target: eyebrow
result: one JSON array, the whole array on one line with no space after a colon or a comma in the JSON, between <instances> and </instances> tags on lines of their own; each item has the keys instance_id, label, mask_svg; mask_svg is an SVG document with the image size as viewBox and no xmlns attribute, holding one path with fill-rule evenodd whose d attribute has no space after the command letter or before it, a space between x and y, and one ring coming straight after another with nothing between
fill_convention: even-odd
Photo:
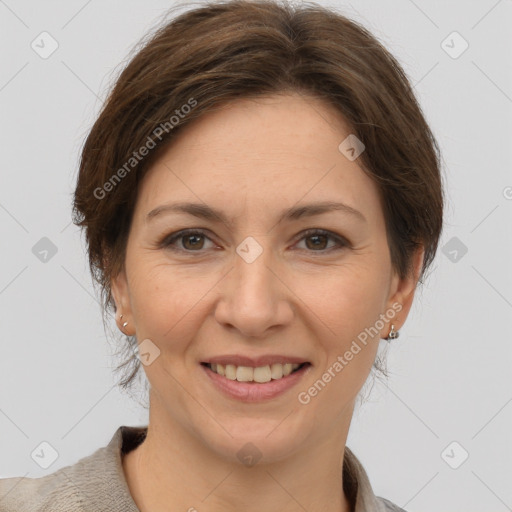
<instances>
[{"instance_id":1,"label":"eyebrow","mask_svg":"<svg viewBox=\"0 0 512 512\"><path fill-rule=\"evenodd\" d=\"M147 222L162 214L167 213L185 213L203 219L213 221L220 221L228 226L232 226L232 223L223 212L202 203L179 202L161 205L155 208L148 213L146 217ZM327 201L308 204L303 206L295 206L282 211L278 219L278 223L287 220L295 220L306 217L317 215L334 211L339 211L352 216L363 222L367 222L365 216L359 211L350 206L343 203Z\"/></svg>"}]
</instances>

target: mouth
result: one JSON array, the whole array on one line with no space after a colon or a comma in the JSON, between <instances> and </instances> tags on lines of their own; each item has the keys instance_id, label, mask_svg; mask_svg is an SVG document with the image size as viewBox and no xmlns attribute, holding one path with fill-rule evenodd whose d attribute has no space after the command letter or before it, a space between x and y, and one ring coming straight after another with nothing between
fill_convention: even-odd
<instances>
[{"instance_id":1,"label":"mouth","mask_svg":"<svg viewBox=\"0 0 512 512\"><path fill-rule=\"evenodd\" d=\"M276 380L280 380L302 369L306 366L311 364L309 362L299 363L274 363L255 367L230 364L210 363L203 362L202 365L208 368L214 373L232 381L255 383L264 384Z\"/></svg>"},{"instance_id":2,"label":"mouth","mask_svg":"<svg viewBox=\"0 0 512 512\"><path fill-rule=\"evenodd\" d=\"M219 392L224 396L234 400L248 403L265 402L279 397L299 384L312 367L311 363L283 357L276 357L253 359L230 356L217 358L200 363L208 382Z\"/></svg>"}]
</instances>

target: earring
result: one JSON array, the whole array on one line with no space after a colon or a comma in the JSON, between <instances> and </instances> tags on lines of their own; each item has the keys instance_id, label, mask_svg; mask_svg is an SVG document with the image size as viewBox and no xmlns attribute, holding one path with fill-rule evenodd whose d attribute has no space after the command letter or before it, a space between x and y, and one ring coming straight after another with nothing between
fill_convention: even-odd
<instances>
[{"instance_id":1,"label":"earring","mask_svg":"<svg viewBox=\"0 0 512 512\"><path fill-rule=\"evenodd\" d=\"M129 324L128 323L126 320L122 325L123 330L125 328L127 328L125 327ZM123 317L123 314L121 314L119 318L120 318L121 321Z\"/></svg>"},{"instance_id":2,"label":"earring","mask_svg":"<svg viewBox=\"0 0 512 512\"><path fill-rule=\"evenodd\" d=\"M389 341L392 340L393 340L399 337L399 331L395 331L394 326L394 324L391 325L391 330L389 334L385 339Z\"/></svg>"}]
</instances>

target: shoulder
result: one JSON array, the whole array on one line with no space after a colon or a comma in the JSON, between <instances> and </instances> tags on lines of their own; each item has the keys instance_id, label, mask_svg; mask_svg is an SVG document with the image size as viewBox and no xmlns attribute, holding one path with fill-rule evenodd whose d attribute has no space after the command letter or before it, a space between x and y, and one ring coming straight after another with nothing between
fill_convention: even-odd
<instances>
[{"instance_id":1,"label":"shoulder","mask_svg":"<svg viewBox=\"0 0 512 512\"><path fill-rule=\"evenodd\" d=\"M390 501L386 499L381 497L376 498L379 504L382 505L382 512L406 512L405 510L396 505Z\"/></svg>"},{"instance_id":2,"label":"shoulder","mask_svg":"<svg viewBox=\"0 0 512 512\"><path fill-rule=\"evenodd\" d=\"M345 491L355 505L354 508L355 512L406 512L406 511L385 498L379 497L375 495L366 472L361 463L349 448L345 447L343 482Z\"/></svg>"},{"instance_id":3,"label":"shoulder","mask_svg":"<svg viewBox=\"0 0 512 512\"><path fill-rule=\"evenodd\" d=\"M138 512L135 504L131 498L123 473L121 456L123 452L141 442L145 434L145 429L140 427L128 427L122 426L117 429L108 445L100 448L90 455L82 458L76 463L59 469L53 473L37 478L17 477L0 479L0 512L79 512L121 510L125 512Z\"/></svg>"},{"instance_id":4,"label":"shoulder","mask_svg":"<svg viewBox=\"0 0 512 512\"><path fill-rule=\"evenodd\" d=\"M17 477L0 479L0 512L36 512L50 511L54 512L75 511L82 511L82 501L79 489L69 480L65 476L64 471L60 470L54 473L39 478Z\"/></svg>"}]
</instances>

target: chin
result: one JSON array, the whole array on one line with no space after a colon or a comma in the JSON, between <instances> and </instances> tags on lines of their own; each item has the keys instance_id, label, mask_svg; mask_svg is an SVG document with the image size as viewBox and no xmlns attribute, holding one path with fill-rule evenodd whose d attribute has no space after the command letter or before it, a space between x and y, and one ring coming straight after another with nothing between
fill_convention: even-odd
<instances>
[{"instance_id":1,"label":"chin","mask_svg":"<svg viewBox=\"0 0 512 512\"><path fill-rule=\"evenodd\" d=\"M289 425L287 415L290 413L285 411L279 418L236 418L229 422L222 422L222 428L209 429L203 433L203 442L209 449L230 462L234 459L245 465L251 465L251 460L260 463L271 463L280 461L290 456L300 448L304 446L305 434L305 429L298 429L298 425Z\"/></svg>"}]
</instances>

